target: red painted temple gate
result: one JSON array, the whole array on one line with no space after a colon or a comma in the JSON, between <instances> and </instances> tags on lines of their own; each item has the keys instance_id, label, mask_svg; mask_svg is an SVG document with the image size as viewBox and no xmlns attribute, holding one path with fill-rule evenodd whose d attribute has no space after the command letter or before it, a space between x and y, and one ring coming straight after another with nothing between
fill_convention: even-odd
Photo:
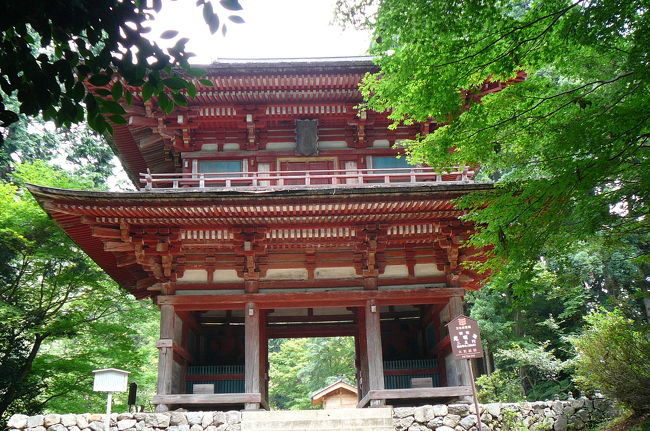
<instances>
[{"instance_id":1,"label":"red painted temple gate","mask_svg":"<svg viewBox=\"0 0 650 431\"><path fill-rule=\"evenodd\" d=\"M369 58L329 59L218 62L208 67L212 87L195 82L199 92L188 106L165 116L152 99L144 104L137 89L132 89L135 103L128 107L129 125L115 127L114 144L131 179L142 187L134 192L71 191L34 186L30 190L55 220L112 278L139 298L152 297L161 310L157 396L153 399L159 410L176 407L197 408L236 405L251 409L268 407L267 342L269 338L331 336L354 336L356 341L359 406L461 397L470 394L466 365L452 361L444 324L462 312L462 299L467 289L479 289L480 277L460 264L476 257L471 249L460 247L472 227L459 220L461 214L449 201L465 193L490 187L473 182L471 170L437 173L428 167L408 166L393 145L401 139L428 132L435 124L423 124L389 130L386 115L356 110L361 98L356 86L365 73L375 69Z\"/></svg>"}]
</instances>

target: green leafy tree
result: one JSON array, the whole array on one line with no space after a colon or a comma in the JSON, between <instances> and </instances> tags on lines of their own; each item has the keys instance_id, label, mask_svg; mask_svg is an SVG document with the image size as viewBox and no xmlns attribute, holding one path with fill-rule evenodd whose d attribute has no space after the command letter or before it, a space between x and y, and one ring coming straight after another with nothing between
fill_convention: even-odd
<instances>
[{"instance_id":1,"label":"green leafy tree","mask_svg":"<svg viewBox=\"0 0 650 431\"><path fill-rule=\"evenodd\" d=\"M569 337L579 332L584 324L583 317L597 306L622 309L642 320L643 316L640 300L647 288L643 266L635 263L633 258L639 255L638 245L633 241L615 248L609 247L599 237L587 242L577 242L563 254L542 260L534 267L535 275L525 283L489 284L480 291L470 295L471 315L479 321L486 350L486 360L489 372L497 371L497 375L483 377L479 384L484 390L484 398L493 400L502 395L501 401L514 401L512 386L516 381L519 396L532 400L566 396L571 392L577 395L572 379L575 371L571 364L575 352L568 341Z\"/></svg>"},{"instance_id":2,"label":"green leafy tree","mask_svg":"<svg viewBox=\"0 0 650 431\"><path fill-rule=\"evenodd\" d=\"M269 355L270 370L269 397L272 407L279 409L311 409L311 394L342 378L350 383L355 381L355 352L354 339L350 337L333 337L331 338L322 338L275 340Z\"/></svg>"},{"instance_id":3,"label":"green leafy tree","mask_svg":"<svg viewBox=\"0 0 650 431\"><path fill-rule=\"evenodd\" d=\"M620 310L610 312L602 311L592 313L586 317L587 325L581 334L572 338L571 341L578 353L575 360L577 382L586 390L600 392L609 398L619 402L625 407L639 414L647 414L650 410L650 370L647 365L650 361L650 325L626 317Z\"/></svg>"},{"instance_id":4,"label":"green leafy tree","mask_svg":"<svg viewBox=\"0 0 650 431\"><path fill-rule=\"evenodd\" d=\"M3 323L0 327L0 418L13 412L30 413L41 411L50 403L57 406L67 406L65 410L79 410L70 395L85 393L89 400L88 371L94 367L111 364L123 365L143 374L142 368L150 364L150 358L137 348L148 343L149 335L135 329L135 323L125 324L130 313L137 313L138 306L132 303L134 299L120 288L65 235L43 211L22 185L37 180L41 183L64 188L90 188L91 181L77 178L59 169L52 168L40 161L30 165L20 165L13 174L14 183L0 182L0 319ZM151 311L148 318L155 321L155 312ZM118 313L127 313L118 318Z\"/></svg>"},{"instance_id":5,"label":"green leafy tree","mask_svg":"<svg viewBox=\"0 0 650 431\"><path fill-rule=\"evenodd\" d=\"M46 161L66 166L68 170L79 176L90 179L95 187L102 187L112 174L115 167L112 162L114 155L113 151L104 138L92 130L84 123L67 127L56 128L52 122L45 122L41 116L29 117L20 113L18 120L7 127L4 143L0 148L0 179L8 180L12 169L12 164L21 163L31 163L37 161ZM10 97L5 100L5 104L16 111L19 105L15 98Z\"/></svg>"},{"instance_id":6,"label":"green leafy tree","mask_svg":"<svg viewBox=\"0 0 650 431\"><path fill-rule=\"evenodd\" d=\"M650 173L648 162L650 70L647 66L650 22L646 0L450 1L406 0L342 1L342 18L371 25L376 39L371 51L381 69L379 73L367 76L362 87L368 108L387 112L395 122L435 121L439 126L434 133L403 143L413 162L422 162L443 170L460 165L480 166L479 178L496 180L495 191L471 195L460 202L472 210L467 219L477 222L478 233L471 238L471 245L490 247L482 270L493 270L493 277L516 281L532 277L540 256L558 254L574 242L600 233L613 243L633 233L647 243L648 196ZM377 8L371 19L359 19L360 13L372 13L371 5ZM518 75L526 74L524 82L511 82ZM491 91L497 82L503 83L501 91Z\"/></svg>"},{"instance_id":7,"label":"green leafy tree","mask_svg":"<svg viewBox=\"0 0 650 431\"><path fill-rule=\"evenodd\" d=\"M153 96L163 112L171 112L175 105L187 106L187 96L193 97L196 93L196 87L182 76L201 76L204 72L192 68L188 61L192 54L184 51L188 38L177 38L178 32L171 29L159 36L164 39L178 39L173 47L165 49L146 37L154 13L162 9L162 0L145 1L141 0L113 0L98 2L87 0L68 2L30 1L6 0L0 6L0 88L7 95L16 96L20 106L18 111L5 103L4 97L0 97L0 127L6 127L18 120L18 113L33 117L40 113L44 118L66 126L82 122L85 117L89 125L99 133L113 130L104 115L113 123L124 124L124 109L117 102L123 99L131 104L132 94L128 86L142 87L142 96L146 101ZM238 0L220 0L218 4L222 11L217 14L211 0L198 0L196 5L202 7L203 17L213 34L221 28L225 35L226 26L219 18L219 14L242 10ZM86 91L84 80L98 88L94 94ZM227 16L231 22L240 23L244 20L237 14ZM114 74L119 74L120 79L113 80Z\"/></svg>"}]
</instances>

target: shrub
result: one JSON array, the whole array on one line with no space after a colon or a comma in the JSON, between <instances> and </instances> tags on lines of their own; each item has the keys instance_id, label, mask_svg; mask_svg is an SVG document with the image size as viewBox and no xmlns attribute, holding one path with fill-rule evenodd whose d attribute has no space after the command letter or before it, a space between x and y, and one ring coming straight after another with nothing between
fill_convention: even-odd
<instances>
[{"instance_id":1,"label":"shrub","mask_svg":"<svg viewBox=\"0 0 650 431\"><path fill-rule=\"evenodd\" d=\"M578 352L575 360L576 372L576 383L585 390L598 391L607 397L636 412L641 413L650 411L650 325L635 322L627 318L619 311L608 312L598 311L586 316L587 323L581 335L574 337L570 340Z\"/></svg>"},{"instance_id":2,"label":"shrub","mask_svg":"<svg viewBox=\"0 0 650 431\"><path fill-rule=\"evenodd\" d=\"M482 375L476 379L477 391L477 395L481 403L504 402L518 402L526 400L522 393L522 389L518 377L515 373L501 370L497 370L488 375Z\"/></svg>"}]
</instances>

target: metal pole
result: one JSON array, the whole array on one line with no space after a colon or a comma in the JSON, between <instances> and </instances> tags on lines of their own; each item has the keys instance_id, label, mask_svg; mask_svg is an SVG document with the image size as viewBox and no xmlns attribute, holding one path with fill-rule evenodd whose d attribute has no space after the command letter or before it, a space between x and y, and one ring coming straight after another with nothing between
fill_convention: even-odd
<instances>
[{"instance_id":1,"label":"metal pole","mask_svg":"<svg viewBox=\"0 0 650 431\"><path fill-rule=\"evenodd\" d=\"M108 392L107 395L106 415L105 420L104 427L104 431L110 431L110 419L112 400L112 392Z\"/></svg>"},{"instance_id":2,"label":"metal pole","mask_svg":"<svg viewBox=\"0 0 650 431\"><path fill-rule=\"evenodd\" d=\"M472 390L473 399L475 407L477 418L478 427L478 431L482 431L481 413L479 409L479 405L477 397L475 382L473 371L470 359L467 359L467 365L469 369L470 378Z\"/></svg>"}]
</instances>

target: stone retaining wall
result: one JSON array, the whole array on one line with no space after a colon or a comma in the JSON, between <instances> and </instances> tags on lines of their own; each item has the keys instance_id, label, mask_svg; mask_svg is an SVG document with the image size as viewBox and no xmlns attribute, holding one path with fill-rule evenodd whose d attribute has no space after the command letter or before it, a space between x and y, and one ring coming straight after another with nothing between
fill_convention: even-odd
<instances>
[{"instance_id":1,"label":"stone retaining wall","mask_svg":"<svg viewBox=\"0 0 650 431\"><path fill-rule=\"evenodd\" d=\"M610 403L602 399L593 400L583 398L575 400L536 402L509 404L503 403L485 404L480 406L484 430L517 431L522 430L547 431L588 430L601 423L615 414ZM242 414L238 411L218 412L188 412L175 411L163 413L132 413L111 414L111 431L241 431ZM477 419L473 405L461 404L427 406L393 408L395 431L477 431ZM13 415L7 424L7 428L12 431L104 431L103 414L50 414L33 416Z\"/></svg>"},{"instance_id":2,"label":"stone retaining wall","mask_svg":"<svg viewBox=\"0 0 650 431\"><path fill-rule=\"evenodd\" d=\"M483 429L505 431L517 431L521 430L548 431L588 430L615 416L611 403L603 399L590 399L583 398L575 400L514 403L497 403L480 405ZM394 408L393 413L396 431L477 431L477 418L474 405L460 404Z\"/></svg>"},{"instance_id":3,"label":"stone retaining wall","mask_svg":"<svg viewBox=\"0 0 650 431\"><path fill-rule=\"evenodd\" d=\"M215 412L189 412L173 411L164 413L132 413L111 414L110 431L240 431L241 411ZM17 415L12 416L7 424L8 429L14 431L104 431L104 414L50 414L33 416Z\"/></svg>"}]
</instances>

